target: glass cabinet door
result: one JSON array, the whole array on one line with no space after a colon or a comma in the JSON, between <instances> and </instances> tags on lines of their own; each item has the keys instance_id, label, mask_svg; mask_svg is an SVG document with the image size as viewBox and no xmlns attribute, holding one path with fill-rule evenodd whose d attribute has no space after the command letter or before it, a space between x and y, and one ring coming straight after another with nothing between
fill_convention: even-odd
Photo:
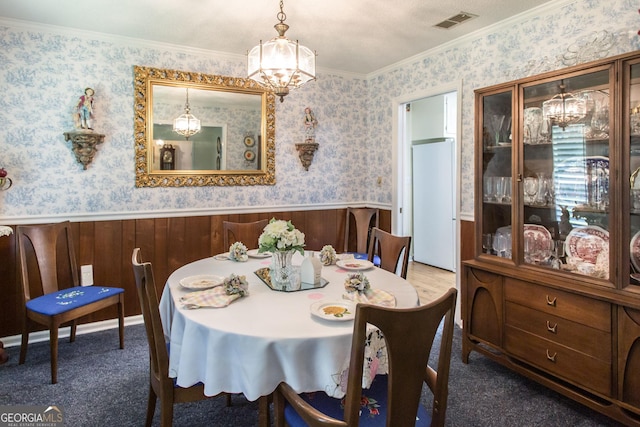
<instances>
[{"instance_id":1,"label":"glass cabinet door","mask_svg":"<svg viewBox=\"0 0 640 427\"><path fill-rule=\"evenodd\" d=\"M624 136L628 135L629 141L628 145L629 149L628 155L630 179L629 220L629 234L630 260L629 264L630 284L640 290L640 64L631 64L628 71L628 75L624 83L629 86L624 88L624 92L628 94L628 109L625 118L628 116L628 133L623 133ZM627 283L624 279L622 283Z\"/></svg>"},{"instance_id":2,"label":"glass cabinet door","mask_svg":"<svg viewBox=\"0 0 640 427\"><path fill-rule=\"evenodd\" d=\"M598 278L608 279L610 266L609 253L609 166L611 109L609 68L599 71L522 87L522 203L521 207L523 226L522 235L523 263L549 268L558 269Z\"/></svg>"},{"instance_id":3,"label":"glass cabinet door","mask_svg":"<svg viewBox=\"0 0 640 427\"><path fill-rule=\"evenodd\" d=\"M512 89L504 92L483 95L480 102L482 126L482 134L478 136L482 139L482 195L483 199L481 216L482 220L482 253L505 258L512 258L511 226L512 222L511 212L512 198L512 106L513 94Z\"/></svg>"}]
</instances>

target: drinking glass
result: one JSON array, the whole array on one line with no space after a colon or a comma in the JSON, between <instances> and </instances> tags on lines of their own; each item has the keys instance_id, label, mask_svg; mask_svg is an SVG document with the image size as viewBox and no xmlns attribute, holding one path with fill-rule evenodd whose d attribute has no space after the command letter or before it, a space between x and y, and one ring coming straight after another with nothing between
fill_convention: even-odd
<instances>
[{"instance_id":1,"label":"drinking glass","mask_svg":"<svg viewBox=\"0 0 640 427\"><path fill-rule=\"evenodd\" d=\"M494 141L497 146L500 138L500 133L505 117L504 115L493 115L490 118L490 122L491 130L493 133Z\"/></svg>"},{"instance_id":2,"label":"drinking glass","mask_svg":"<svg viewBox=\"0 0 640 427\"><path fill-rule=\"evenodd\" d=\"M503 181L503 194L502 198L504 203L511 203L512 199L511 177L500 177Z\"/></svg>"},{"instance_id":3,"label":"drinking glass","mask_svg":"<svg viewBox=\"0 0 640 427\"><path fill-rule=\"evenodd\" d=\"M494 177L490 176L484 176L483 181L483 192L484 196L483 197L484 201L485 201L489 202L494 200Z\"/></svg>"},{"instance_id":4,"label":"drinking glass","mask_svg":"<svg viewBox=\"0 0 640 427\"><path fill-rule=\"evenodd\" d=\"M505 177L495 177L495 186L496 188L495 193L496 201L500 203L506 202L505 201L506 185L506 181Z\"/></svg>"},{"instance_id":5,"label":"drinking glass","mask_svg":"<svg viewBox=\"0 0 640 427\"><path fill-rule=\"evenodd\" d=\"M494 235L493 244L493 248L497 255L501 257L505 257L505 252L507 248L507 241L505 236L501 234L496 234Z\"/></svg>"},{"instance_id":6,"label":"drinking glass","mask_svg":"<svg viewBox=\"0 0 640 427\"><path fill-rule=\"evenodd\" d=\"M493 236L491 233L487 233L482 235L482 242L483 252L489 254L491 254L492 247L493 241Z\"/></svg>"},{"instance_id":7,"label":"drinking glass","mask_svg":"<svg viewBox=\"0 0 640 427\"><path fill-rule=\"evenodd\" d=\"M525 177L524 182L524 192L527 197L527 204L533 204L536 195L538 191L538 181L536 177Z\"/></svg>"}]
</instances>

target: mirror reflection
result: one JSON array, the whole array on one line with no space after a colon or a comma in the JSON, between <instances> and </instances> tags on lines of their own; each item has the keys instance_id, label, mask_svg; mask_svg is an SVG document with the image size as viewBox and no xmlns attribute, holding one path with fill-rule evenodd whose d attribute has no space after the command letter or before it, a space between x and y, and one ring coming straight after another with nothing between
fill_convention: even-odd
<instances>
[{"instance_id":1,"label":"mirror reflection","mask_svg":"<svg viewBox=\"0 0 640 427\"><path fill-rule=\"evenodd\" d=\"M135 129L136 141L136 186L254 185L275 183L274 153L275 115L274 96L248 79L139 67L135 67L136 105Z\"/></svg>"}]
</instances>

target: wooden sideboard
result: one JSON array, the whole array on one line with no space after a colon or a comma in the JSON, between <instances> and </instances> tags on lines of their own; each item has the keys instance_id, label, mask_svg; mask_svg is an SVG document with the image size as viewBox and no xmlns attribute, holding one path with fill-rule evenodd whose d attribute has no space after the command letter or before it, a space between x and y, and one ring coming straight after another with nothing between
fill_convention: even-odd
<instances>
[{"instance_id":1,"label":"wooden sideboard","mask_svg":"<svg viewBox=\"0 0 640 427\"><path fill-rule=\"evenodd\" d=\"M462 358L466 364L473 350L627 425L640 426L640 239L640 206L629 200L640 192L640 52L635 52L476 90L475 109L475 249L461 268L461 301L463 325Z\"/></svg>"}]
</instances>

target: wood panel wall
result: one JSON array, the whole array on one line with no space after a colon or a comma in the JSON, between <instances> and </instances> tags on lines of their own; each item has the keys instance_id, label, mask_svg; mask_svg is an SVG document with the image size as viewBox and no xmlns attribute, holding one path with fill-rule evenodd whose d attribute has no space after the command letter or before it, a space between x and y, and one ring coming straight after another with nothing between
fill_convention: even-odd
<instances>
[{"instance_id":1,"label":"wood panel wall","mask_svg":"<svg viewBox=\"0 0 640 427\"><path fill-rule=\"evenodd\" d=\"M305 234L306 250L319 250L325 245L331 245L339 252L343 250L346 209L331 209L279 212L140 219L78 222L73 224L74 244L79 265L93 264L94 285L122 287L126 290L125 316L141 314L131 264L131 256L134 248L141 247L142 259L152 263L159 296L169 275L176 269L190 262L228 251L223 247L222 221L246 222L274 218L289 220ZM0 239L0 286L2 306L0 313L0 338L21 333L23 311L22 290L18 274L17 240L14 235ZM116 307L111 307L98 313L83 318L80 324L117 317ZM381 210L380 228L391 231L391 215L389 210ZM349 237L349 250L355 250L355 234ZM355 226L351 226L349 230L355 230Z\"/></svg>"}]
</instances>

